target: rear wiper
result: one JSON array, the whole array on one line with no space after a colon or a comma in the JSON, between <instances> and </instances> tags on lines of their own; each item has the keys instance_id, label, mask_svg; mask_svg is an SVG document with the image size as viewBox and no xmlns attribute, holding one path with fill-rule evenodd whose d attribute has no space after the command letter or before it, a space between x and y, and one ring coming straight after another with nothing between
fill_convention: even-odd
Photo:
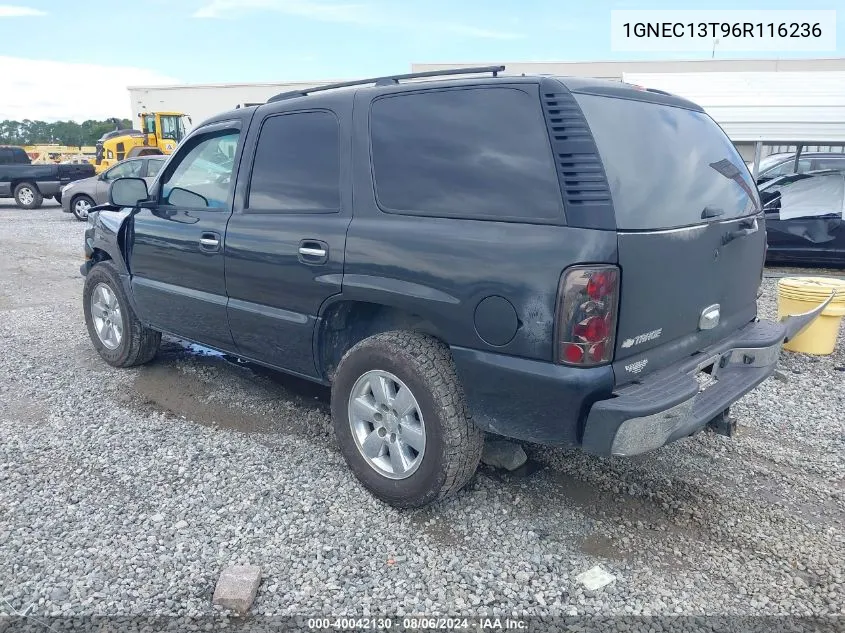
<instances>
[{"instance_id":1,"label":"rear wiper","mask_svg":"<svg viewBox=\"0 0 845 633\"><path fill-rule=\"evenodd\" d=\"M724 215L724 210L719 207L706 206L701 214L701 218L705 219L718 217Z\"/></svg>"}]
</instances>

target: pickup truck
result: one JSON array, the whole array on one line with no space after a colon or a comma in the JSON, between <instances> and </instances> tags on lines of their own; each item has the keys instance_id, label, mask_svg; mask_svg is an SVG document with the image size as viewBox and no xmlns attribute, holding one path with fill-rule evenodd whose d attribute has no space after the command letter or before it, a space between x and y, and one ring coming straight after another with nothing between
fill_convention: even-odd
<instances>
[{"instance_id":1,"label":"pickup truck","mask_svg":"<svg viewBox=\"0 0 845 633\"><path fill-rule=\"evenodd\" d=\"M57 202L61 202L61 188L70 182L94 175L94 166L89 164L57 164L33 165L25 151L21 147L0 146L0 198L14 197L18 206L27 209L35 209L42 205L44 198L56 198Z\"/></svg>"}]
</instances>

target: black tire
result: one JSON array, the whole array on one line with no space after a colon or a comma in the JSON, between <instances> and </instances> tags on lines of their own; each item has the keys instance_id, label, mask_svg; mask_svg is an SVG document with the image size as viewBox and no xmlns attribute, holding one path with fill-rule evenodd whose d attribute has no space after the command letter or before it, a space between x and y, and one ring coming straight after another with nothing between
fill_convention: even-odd
<instances>
[{"instance_id":1,"label":"black tire","mask_svg":"<svg viewBox=\"0 0 845 633\"><path fill-rule=\"evenodd\" d=\"M467 410L461 385L456 373L449 349L444 343L430 336L406 331L393 331L372 336L358 343L347 352L339 363L332 386L331 404L334 429L341 450L350 468L362 484L378 498L393 506L401 508L420 507L455 493L468 483L477 469L483 446L483 433L474 425ZM425 449L418 467L408 478L391 479L375 470L360 453L350 426L348 405L351 392L357 380L372 369L389 372L408 386L416 400L425 423Z\"/></svg>"},{"instance_id":2,"label":"black tire","mask_svg":"<svg viewBox=\"0 0 845 633\"><path fill-rule=\"evenodd\" d=\"M61 204L62 200L62 196L61 193L58 193L53 196L53 197L58 204Z\"/></svg>"},{"instance_id":3,"label":"black tire","mask_svg":"<svg viewBox=\"0 0 845 633\"><path fill-rule=\"evenodd\" d=\"M161 333L144 326L138 319L125 292L116 267L109 261L104 261L95 265L89 272L86 278L83 293L83 304L85 319L89 335L96 350L105 361L114 367L130 367L146 363L154 358L160 345ZM117 299L119 305L122 328L122 338L115 349L110 349L103 342L97 332L92 316L91 299L95 289L101 284L107 285Z\"/></svg>"},{"instance_id":4,"label":"black tire","mask_svg":"<svg viewBox=\"0 0 845 633\"><path fill-rule=\"evenodd\" d=\"M43 203L43 197L36 185L28 182L22 182L17 185L14 190L14 196L17 206L26 209L35 209L40 207Z\"/></svg>"},{"instance_id":5,"label":"black tire","mask_svg":"<svg viewBox=\"0 0 845 633\"><path fill-rule=\"evenodd\" d=\"M84 202L88 204L89 208L95 206L95 201L89 196L84 194L80 194L73 197L70 202L70 206L71 212L76 219L83 222L87 221L87 212L83 215L77 208L77 204L80 202Z\"/></svg>"}]
</instances>

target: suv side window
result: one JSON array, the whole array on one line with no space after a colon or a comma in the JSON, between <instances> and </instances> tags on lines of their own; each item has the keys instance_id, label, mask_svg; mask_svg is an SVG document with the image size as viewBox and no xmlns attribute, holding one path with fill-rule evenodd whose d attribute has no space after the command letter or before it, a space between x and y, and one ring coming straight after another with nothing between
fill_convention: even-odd
<instances>
[{"instance_id":1,"label":"suv side window","mask_svg":"<svg viewBox=\"0 0 845 633\"><path fill-rule=\"evenodd\" d=\"M331 113L323 110L270 116L261 127L254 160L248 199L248 212L323 213L338 212L340 208L340 156L338 119Z\"/></svg>"},{"instance_id":2,"label":"suv side window","mask_svg":"<svg viewBox=\"0 0 845 633\"><path fill-rule=\"evenodd\" d=\"M204 137L183 155L181 159L163 180L161 200L162 205L223 209L227 204L234 181L233 177L234 161L239 135L239 131L227 130Z\"/></svg>"},{"instance_id":3,"label":"suv side window","mask_svg":"<svg viewBox=\"0 0 845 633\"><path fill-rule=\"evenodd\" d=\"M13 156L12 151L5 148L0 148L0 164L12 164L13 160Z\"/></svg>"},{"instance_id":4,"label":"suv side window","mask_svg":"<svg viewBox=\"0 0 845 633\"><path fill-rule=\"evenodd\" d=\"M376 194L379 205L386 212L432 216L524 221L554 221L562 218L562 200L545 123L538 98L516 88L477 88L419 92L383 97L373 101L370 118L373 168Z\"/></svg>"}]
</instances>

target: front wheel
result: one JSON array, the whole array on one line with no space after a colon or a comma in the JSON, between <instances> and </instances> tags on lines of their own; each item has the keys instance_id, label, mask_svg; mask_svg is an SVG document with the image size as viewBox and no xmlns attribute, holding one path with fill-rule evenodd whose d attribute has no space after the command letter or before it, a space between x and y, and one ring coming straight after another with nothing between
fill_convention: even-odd
<instances>
[{"instance_id":1,"label":"front wheel","mask_svg":"<svg viewBox=\"0 0 845 633\"><path fill-rule=\"evenodd\" d=\"M483 435L470 419L448 346L432 337L412 332L396 331L376 335L361 341L345 354L338 367L332 387L332 417L337 440L348 465L361 483L377 497L396 507L419 507L455 493L471 479L479 462L483 444Z\"/></svg>"},{"instance_id":2,"label":"front wheel","mask_svg":"<svg viewBox=\"0 0 845 633\"><path fill-rule=\"evenodd\" d=\"M25 182L17 185L14 190L14 197L17 205L22 208L27 209L35 209L40 207L43 202L43 196L35 185L31 183Z\"/></svg>"},{"instance_id":3,"label":"front wheel","mask_svg":"<svg viewBox=\"0 0 845 633\"><path fill-rule=\"evenodd\" d=\"M89 335L96 350L105 361L114 367L131 367L149 362L155 356L161 342L161 333L145 326L138 319L128 299L116 267L109 261L104 261L95 265L87 275L83 291L83 306L86 323Z\"/></svg>"},{"instance_id":4,"label":"front wheel","mask_svg":"<svg viewBox=\"0 0 845 633\"><path fill-rule=\"evenodd\" d=\"M93 199L86 195L78 195L71 200L71 211L78 221L86 221L90 210L94 203Z\"/></svg>"}]
</instances>

